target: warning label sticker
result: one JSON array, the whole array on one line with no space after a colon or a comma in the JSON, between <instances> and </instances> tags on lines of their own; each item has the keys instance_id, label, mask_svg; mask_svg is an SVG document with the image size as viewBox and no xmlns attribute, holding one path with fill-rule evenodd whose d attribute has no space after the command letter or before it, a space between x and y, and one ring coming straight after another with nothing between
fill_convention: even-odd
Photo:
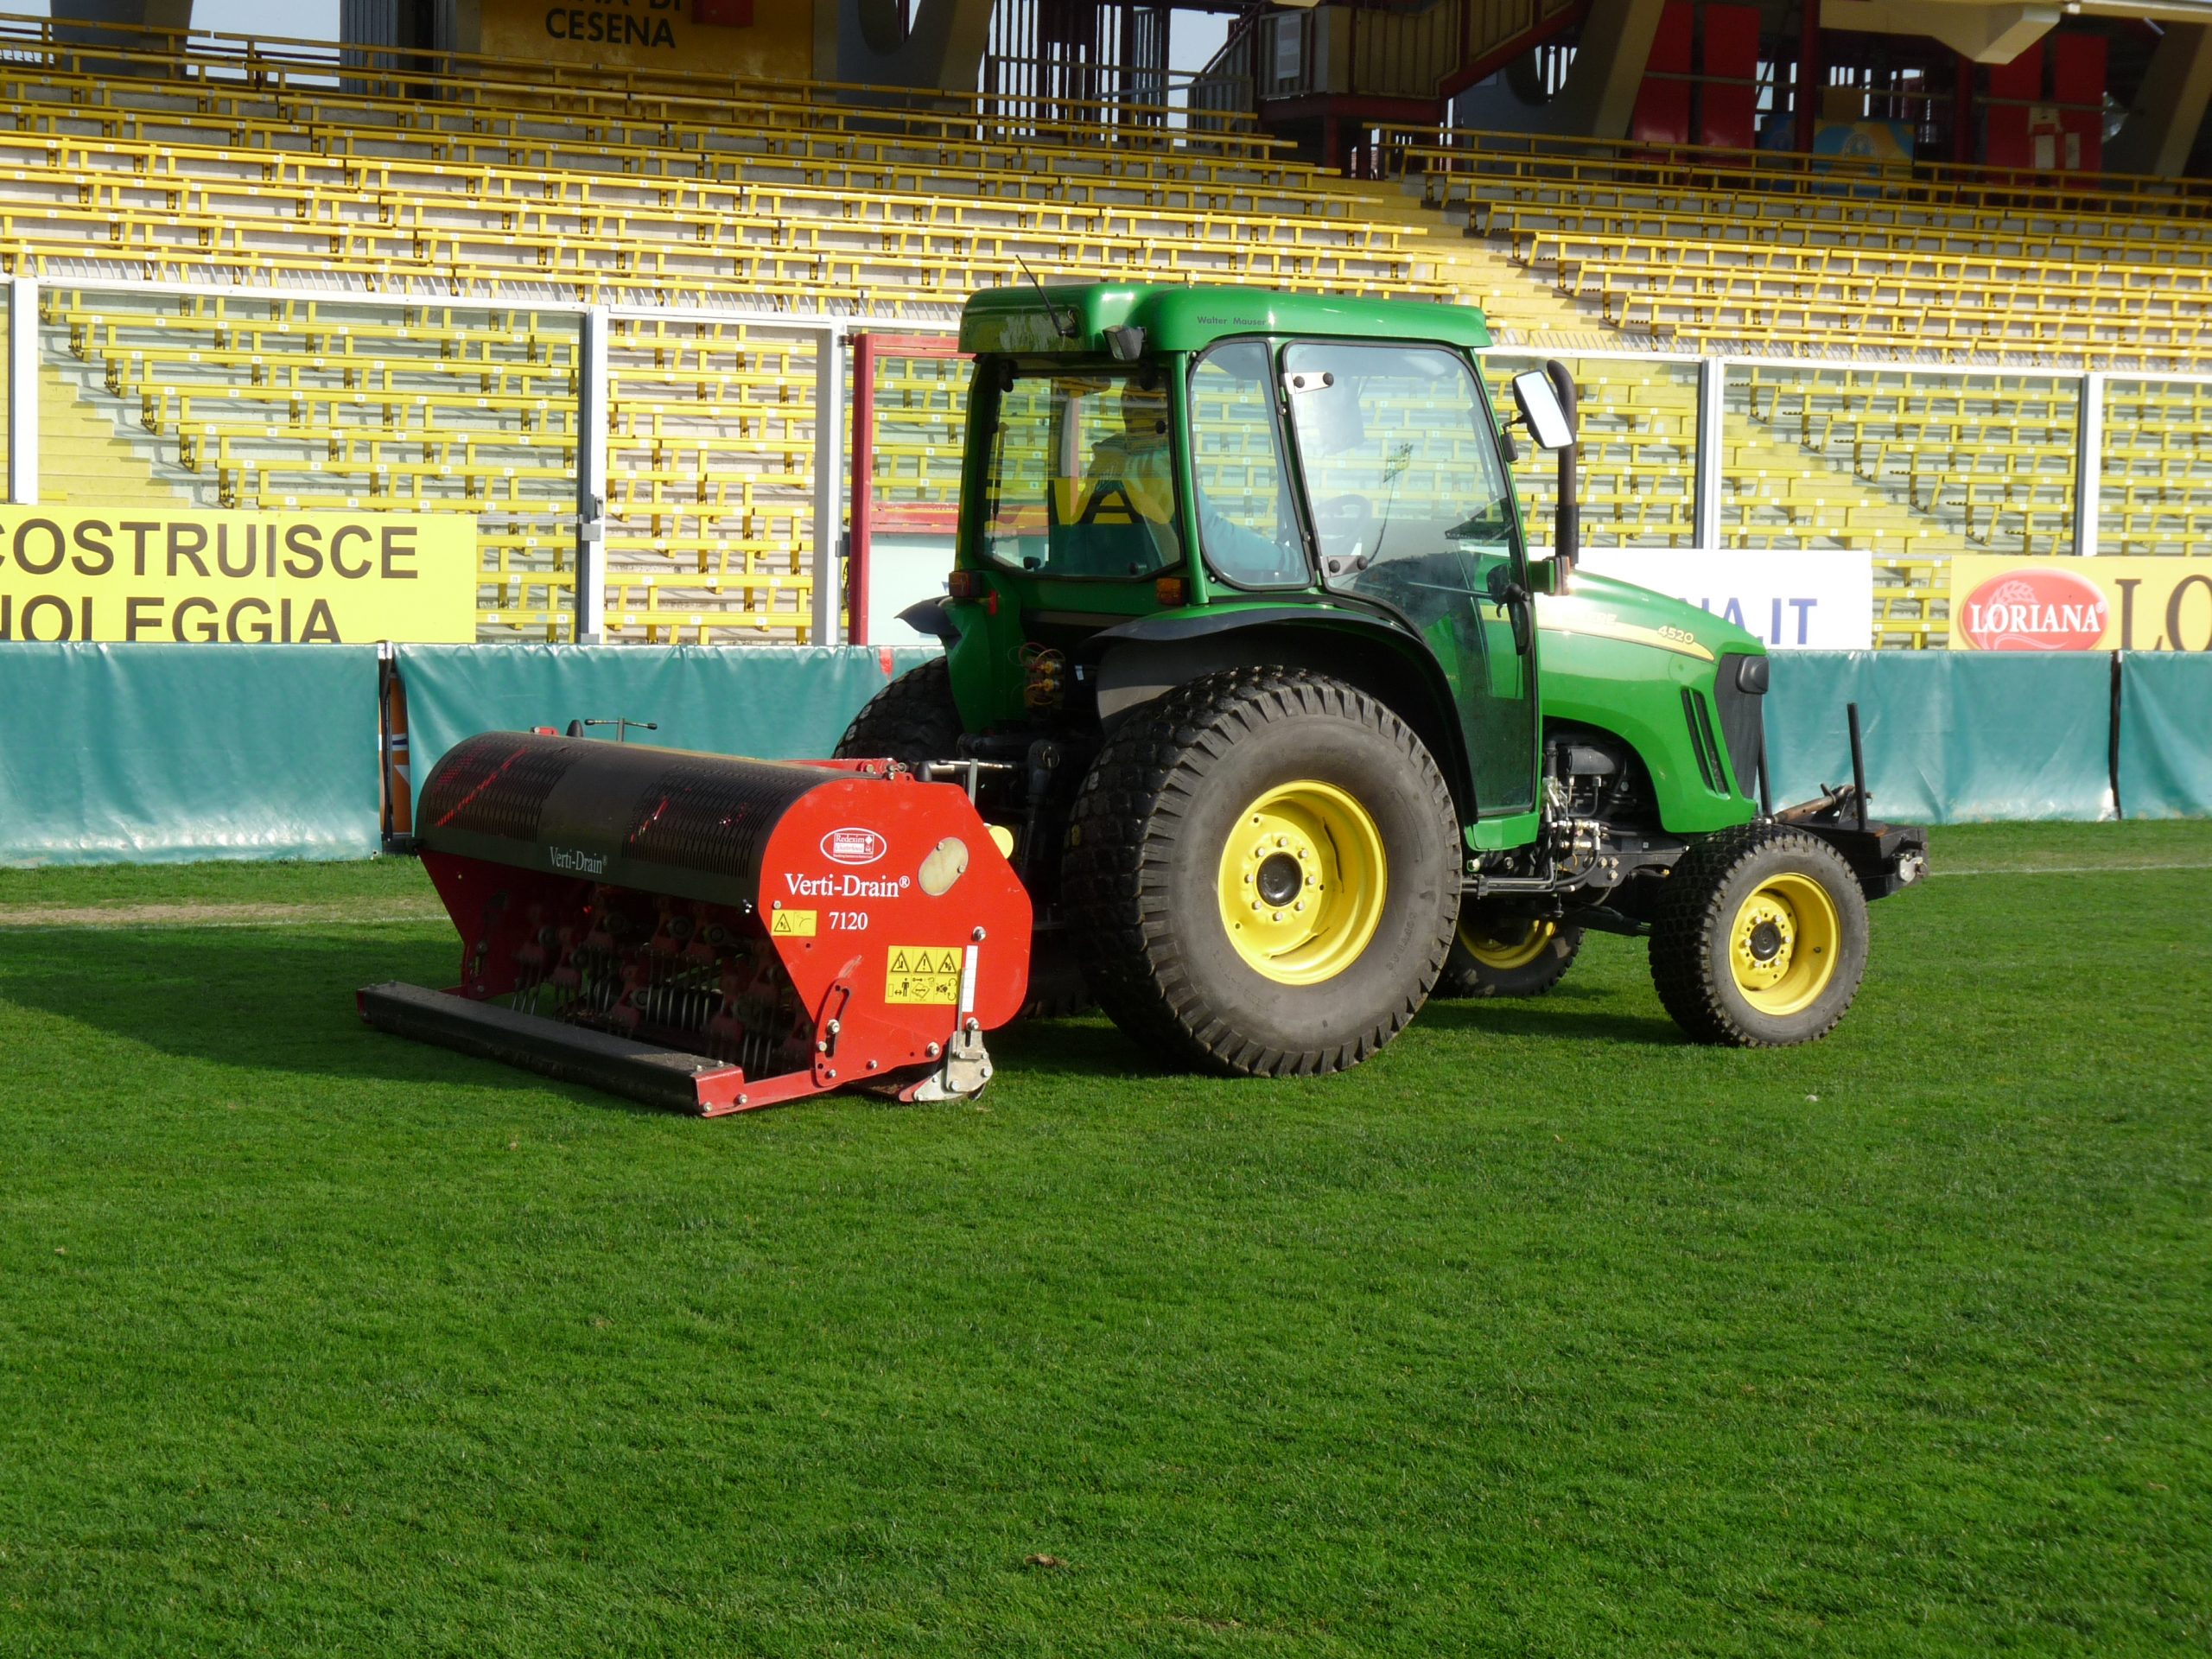
<instances>
[{"instance_id":1,"label":"warning label sticker","mask_svg":"<svg viewBox=\"0 0 2212 1659\"><path fill-rule=\"evenodd\" d=\"M813 910L781 910L773 912L770 931L772 937L817 937L818 912Z\"/></svg>"},{"instance_id":2,"label":"warning label sticker","mask_svg":"<svg viewBox=\"0 0 2212 1659\"><path fill-rule=\"evenodd\" d=\"M959 947L893 947L887 966L885 1002L891 1004L955 1004L958 1001L963 956Z\"/></svg>"}]
</instances>

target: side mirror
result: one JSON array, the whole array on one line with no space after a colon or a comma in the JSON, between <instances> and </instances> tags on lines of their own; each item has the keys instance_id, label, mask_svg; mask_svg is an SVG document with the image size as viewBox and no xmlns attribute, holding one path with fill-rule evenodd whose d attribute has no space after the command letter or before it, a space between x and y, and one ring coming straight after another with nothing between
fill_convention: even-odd
<instances>
[{"instance_id":1,"label":"side mirror","mask_svg":"<svg viewBox=\"0 0 2212 1659\"><path fill-rule=\"evenodd\" d=\"M1575 422L1549 374L1541 370L1530 370L1514 376L1510 383L1514 399L1522 420L1537 446L1548 452L1569 448L1576 442Z\"/></svg>"}]
</instances>

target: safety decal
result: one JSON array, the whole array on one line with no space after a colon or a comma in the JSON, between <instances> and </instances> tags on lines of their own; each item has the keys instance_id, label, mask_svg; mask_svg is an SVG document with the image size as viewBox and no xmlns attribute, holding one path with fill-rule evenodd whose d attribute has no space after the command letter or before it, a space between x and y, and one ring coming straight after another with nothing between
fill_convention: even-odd
<instances>
[{"instance_id":1,"label":"safety decal","mask_svg":"<svg viewBox=\"0 0 2212 1659\"><path fill-rule=\"evenodd\" d=\"M818 911L810 910L779 910L773 912L770 931L772 937L811 938L817 936Z\"/></svg>"},{"instance_id":2,"label":"safety decal","mask_svg":"<svg viewBox=\"0 0 2212 1659\"><path fill-rule=\"evenodd\" d=\"M888 1004L929 1005L954 1005L959 999L963 953L958 947L893 947L890 951L884 1001Z\"/></svg>"}]
</instances>

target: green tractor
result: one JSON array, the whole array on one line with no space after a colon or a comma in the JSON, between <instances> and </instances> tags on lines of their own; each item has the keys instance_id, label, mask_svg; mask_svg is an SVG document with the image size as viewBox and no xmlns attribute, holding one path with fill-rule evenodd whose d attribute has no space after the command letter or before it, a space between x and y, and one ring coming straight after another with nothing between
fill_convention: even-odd
<instances>
[{"instance_id":1,"label":"green tractor","mask_svg":"<svg viewBox=\"0 0 2212 1659\"><path fill-rule=\"evenodd\" d=\"M946 652L887 686L850 725L838 755L891 758L931 779L961 780L1005 846L1036 908L1033 1006L1096 1004L1154 1053L1232 1074L1312 1074L1351 1067L1387 1045L1432 996L1534 995L1559 982L1590 929L1646 936L1661 1001L1694 1039L1751 1046L1806 1043L1831 1031L1855 997L1868 956L1867 906L1925 871L1923 832L1868 822L1863 779L1779 813L1766 808L1762 707L1770 662L1751 634L1681 602L1575 569L1574 390L1559 364L1515 378L1516 419L1501 427L1473 355L1490 338L1473 308L1211 288L1099 285L991 290L968 302L960 343L974 358L956 559L946 596L905 613ZM1560 457L1557 548L1531 559L1509 473L1516 433Z\"/></svg>"}]
</instances>

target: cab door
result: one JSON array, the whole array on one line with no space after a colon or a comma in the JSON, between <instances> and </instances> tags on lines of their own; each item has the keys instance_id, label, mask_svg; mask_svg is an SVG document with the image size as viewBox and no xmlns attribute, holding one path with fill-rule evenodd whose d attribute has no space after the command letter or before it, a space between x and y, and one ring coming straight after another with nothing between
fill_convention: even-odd
<instances>
[{"instance_id":1,"label":"cab door","mask_svg":"<svg viewBox=\"0 0 2212 1659\"><path fill-rule=\"evenodd\" d=\"M1536 804L1537 735L1535 633L1523 550L1487 405L1466 358L1443 346L1302 341L1283 348L1281 381L1324 582L1332 590L1386 608L1427 643L1453 690L1471 770L1478 817L1488 818L1529 811Z\"/></svg>"}]
</instances>

